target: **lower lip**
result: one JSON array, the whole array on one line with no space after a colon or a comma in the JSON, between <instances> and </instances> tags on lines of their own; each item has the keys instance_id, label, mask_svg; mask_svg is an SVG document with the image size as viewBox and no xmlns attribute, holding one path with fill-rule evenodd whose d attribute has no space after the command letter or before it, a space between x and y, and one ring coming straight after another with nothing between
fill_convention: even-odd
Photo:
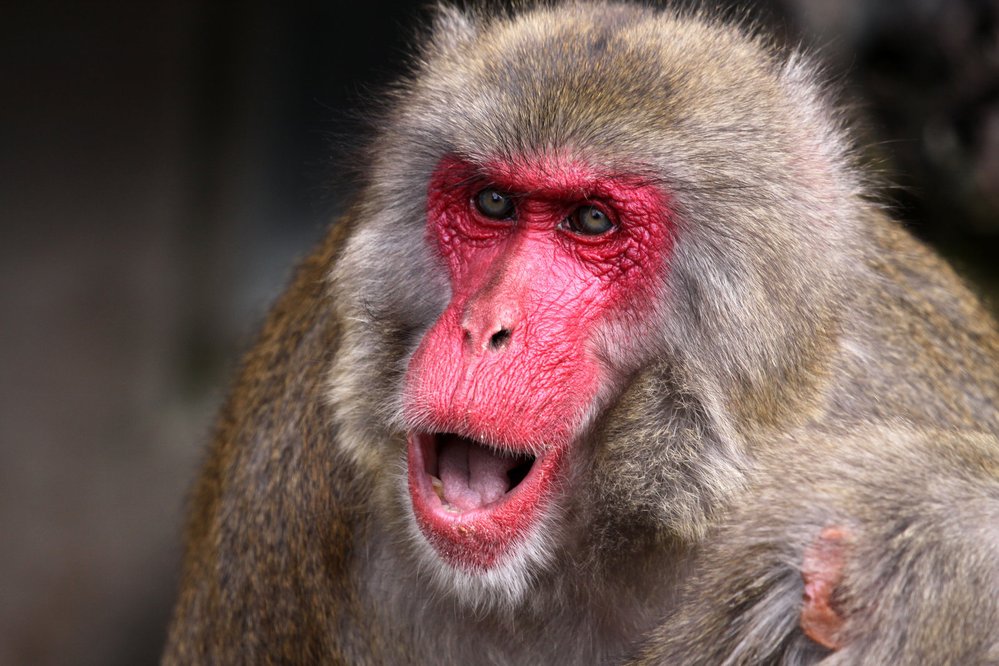
<instances>
[{"instance_id":1,"label":"lower lip","mask_svg":"<svg viewBox=\"0 0 999 666\"><path fill-rule=\"evenodd\" d=\"M425 471L427 458L432 455L433 435L410 433L408 437L408 484L415 517L421 531L443 560L458 568L474 571L485 571L497 565L519 543L523 542L549 503L556 479L561 469L564 447L555 448L538 457L523 480L500 500L489 506L462 512L448 511L432 486L429 474Z\"/></svg>"}]
</instances>

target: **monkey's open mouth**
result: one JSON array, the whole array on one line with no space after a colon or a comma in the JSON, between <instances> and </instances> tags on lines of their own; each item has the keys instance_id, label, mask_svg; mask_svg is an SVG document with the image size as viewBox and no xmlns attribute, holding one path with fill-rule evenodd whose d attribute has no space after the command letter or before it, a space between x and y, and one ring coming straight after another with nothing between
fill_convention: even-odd
<instances>
[{"instance_id":1,"label":"monkey's open mouth","mask_svg":"<svg viewBox=\"0 0 999 666\"><path fill-rule=\"evenodd\" d=\"M456 513L489 507L501 501L525 479L536 458L531 455L498 450L484 445L474 440L450 433L440 433L427 436L421 444L424 470L430 477L431 487L447 511Z\"/></svg>"},{"instance_id":2,"label":"monkey's open mouth","mask_svg":"<svg viewBox=\"0 0 999 666\"><path fill-rule=\"evenodd\" d=\"M445 560L466 569L486 569L524 537L548 499L560 456L554 451L538 457L528 453L495 448L469 438L450 433L410 433L408 451L408 482L415 518L423 534Z\"/></svg>"},{"instance_id":3,"label":"monkey's open mouth","mask_svg":"<svg viewBox=\"0 0 999 666\"><path fill-rule=\"evenodd\" d=\"M420 450L423 460L423 470L430 478L430 485L445 511L456 513L486 508L500 502L520 484L534 465L535 457L530 454L499 450L468 438L449 433L434 433L420 437Z\"/></svg>"}]
</instances>

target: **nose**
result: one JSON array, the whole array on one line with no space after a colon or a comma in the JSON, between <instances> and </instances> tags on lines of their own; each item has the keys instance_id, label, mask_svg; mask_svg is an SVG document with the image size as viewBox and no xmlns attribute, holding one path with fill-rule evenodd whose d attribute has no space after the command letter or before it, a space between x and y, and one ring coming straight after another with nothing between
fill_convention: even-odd
<instances>
[{"instance_id":1,"label":"nose","mask_svg":"<svg viewBox=\"0 0 999 666\"><path fill-rule=\"evenodd\" d=\"M484 294L475 298L466 309L462 324L465 342L469 345L473 353L498 352L509 346L515 334L522 325L523 314L515 296L499 294Z\"/></svg>"}]
</instances>

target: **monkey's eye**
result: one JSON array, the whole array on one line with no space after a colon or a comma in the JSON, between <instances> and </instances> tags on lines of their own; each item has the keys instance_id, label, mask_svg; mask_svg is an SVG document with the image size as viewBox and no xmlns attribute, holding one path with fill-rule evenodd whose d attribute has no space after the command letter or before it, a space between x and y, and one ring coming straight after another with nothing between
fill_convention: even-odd
<instances>
[{"instance_id":1,"label":"monkey's eye","mask_svg":"<svg viewBox=\"0 0 999 666\"><path fill-rule=\"evenodd\" d=\"M514 216L514 205L512 197L509 195L491 188L483 190L476 195L475 200L476 207L480 213L487 217L494 219L508 219Z\"/></svg>"},{"instance_id":2,"label":"monkey's eye","mask_svg":"<svg viewBox=\"0 0 999 666\"><path fill-rule=\"evenodd\" d=\"M579 208L566 219L565 224L568 229L576 234L592 236L604 234L613 229L615 225L607 214L597 206L587 205Z\"/></svg>"}]
</instances>

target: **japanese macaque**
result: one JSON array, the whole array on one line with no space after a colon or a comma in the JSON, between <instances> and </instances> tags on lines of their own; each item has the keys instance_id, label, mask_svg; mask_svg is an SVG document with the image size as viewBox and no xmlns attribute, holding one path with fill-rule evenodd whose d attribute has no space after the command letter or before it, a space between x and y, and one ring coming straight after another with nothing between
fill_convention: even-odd
<instances>
[{"instance_id":1,"label":"japanese macaque","mask_svg":"<svg viewBox=\"0 0 999 666\"><path fill-rule=\"evenodd\" d=\"M997 554L999 339L994 322L948 267L869 200L839 115L808 62L743 28L698 15L612 3L574 3L495 15L439 8L411 77L391 96L352 207L299 269L243 364L192 498L183 579L165 654L165 664L232 663L464 664L705 663L857 658L857 654L940 657L950 641L972 662L996 655Z\"/></svg>"}]
</instances>

